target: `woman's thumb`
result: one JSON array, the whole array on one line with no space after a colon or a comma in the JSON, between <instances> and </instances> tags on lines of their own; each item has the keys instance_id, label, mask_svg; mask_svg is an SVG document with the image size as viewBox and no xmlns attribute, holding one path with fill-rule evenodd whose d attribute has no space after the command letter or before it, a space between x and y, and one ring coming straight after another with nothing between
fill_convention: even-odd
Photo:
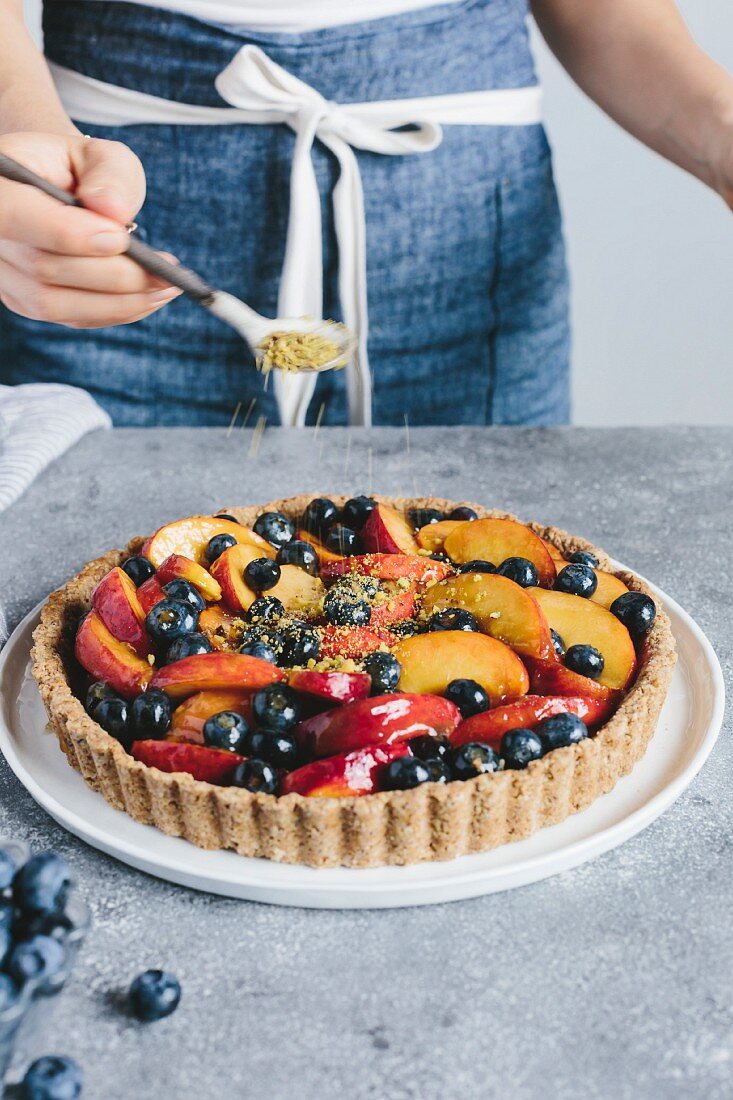
<instances>
[{"instance_id":1,"label":"woman's thumb","mask_svg":"<svg viewBox=\"0 0 733 1100\"><path fill-rule=\"evenodd\" d=\"M76 195L87 207L124 225L131 222L143 204L146 188L145 174L140 159L123 143L98 139L86 139L74 148L73 163L77 181Z\"/></svg>"}]
</instances>

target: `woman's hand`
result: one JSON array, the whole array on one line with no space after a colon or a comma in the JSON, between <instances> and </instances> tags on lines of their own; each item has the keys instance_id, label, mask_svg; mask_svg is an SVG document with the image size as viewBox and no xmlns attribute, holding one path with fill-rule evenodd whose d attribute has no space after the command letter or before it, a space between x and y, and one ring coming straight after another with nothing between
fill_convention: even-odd
<instances>
[{"instance_id":1,"label":"woman's hand","mask_svg":"<svg viewBox=\"0 0 733 1100\"><path fill-rule=\"evenodd\" d=\"M712 184L720 194L729 207L733 210L733 95L731 99L730 122L723 123L717 128L711 151L709 155L711 167Z\"/></svg>"},{"instance_id":2,"label":"woman's hand","mask_svg":"<svg viewBox=\"0 0 733 1100\"><path fill-rule=\"evenodd\" d=\"M86 209L68 208L29 186L0 179L0 300L10 309L24 317L57 323L76 328L94 328L133 322L151 314L180 294L179 290L150 275L125 256L129 238L124 226L133 220L145 197L145 176L140 160L123 143L73 136L38 133L14 133L0 137L0 150L83 201Z\"/></svg>"}]
</instances>

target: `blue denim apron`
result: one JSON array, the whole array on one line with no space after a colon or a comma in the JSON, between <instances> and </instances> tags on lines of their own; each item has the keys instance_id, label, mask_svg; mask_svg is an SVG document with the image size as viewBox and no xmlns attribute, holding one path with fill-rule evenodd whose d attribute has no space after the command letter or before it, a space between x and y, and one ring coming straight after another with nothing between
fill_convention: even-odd
<instances>
[{"instance_id":1,"label":"blue denim apron","mask_svg":"<svg viewBox=\"0 0 733 1100\"><path fill-rule=\"evenodd\" d=\"M374 377L374 423L401 425L407 413L411 424L558 424L569 420L569 344L567 272L549 150L542 126L448 126L438 149L419 157L388 157L358 152L366 205L371 364ZM52 0L43 12L46 53L52 61L88 76L172 100L222 107L213 80L246 41L260 46L273 60L329 98L345 103L528 86L535 81L525 22L526 0L465 0L396 17L298 35L249 36L166 12L120 2ZM202 273L213 284L244 298L262 314L274 315L285 241L293 134L283 125L205 127L149 124L112 128L84 125L85 133L125 141L141 158L148 176L148 196L138 221L141 235ZM88 389L120 425L227 424L237 402L276 423L276 409L240 338L199 308L181 299L136 325L84 332L22 319L0 307L0 382L67 381ZM335 158L317 143L313 157L323 201L324 316L338 316L337 257L329 196L336 178ZM310 411L328 425L345 422L344 378L333 371L321 377Z\"/></svg>"}]
</instances>

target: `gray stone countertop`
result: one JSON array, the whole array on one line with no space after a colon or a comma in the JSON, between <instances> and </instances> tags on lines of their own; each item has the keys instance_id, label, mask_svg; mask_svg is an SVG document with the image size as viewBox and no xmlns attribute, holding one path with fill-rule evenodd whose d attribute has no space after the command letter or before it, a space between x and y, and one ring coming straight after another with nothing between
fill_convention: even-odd
<instances>
[{"instance_id":1,"label":"gray stone countertop","mask_svg":"<svg viewBox=\"0 0 733 1100\"><path fill-rule=\"evenodd\" d=\"M463 903L389 911L317 911L278 908L208 896L151 878L93 850L57 826L34 802L0 760L0 832L21 835L35 848L53 846L70 858L94 912L94 928L48 1034L48 1050L74 1056L86 1070L85 1097L101 1100L202 1100L206 1098L429 1100L599 1100L731 1097L733 1060L733 758L729 722L704 770L671 809L639 836L594 862L532 886ZM443 495L509 509L581 533L660 585L697 619L716 649L731 685L733 586L733 429L426 429L405 431L267 431L255 455L250 430L121 430L89 436L50 469L0 519L0 592L12 625L40 599L96 554L178 516L305 491ZM119 1011L119 993L139 970L162 965L178 974L185 990L178 1012L162 1023L138 1026Z\"/></svg>"}]
</instances>

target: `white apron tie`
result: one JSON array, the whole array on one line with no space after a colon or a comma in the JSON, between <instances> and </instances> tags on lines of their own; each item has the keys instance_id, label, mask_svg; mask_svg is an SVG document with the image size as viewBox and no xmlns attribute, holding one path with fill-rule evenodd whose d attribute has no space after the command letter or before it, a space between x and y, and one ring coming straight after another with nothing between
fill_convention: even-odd
<instances>
[{"instance_id":1,"label":"white apron tie","mask_svg":"<svg viewBox=\"0 0 733 1100\"><path fill-rule=\"evenodd\" d=\"M216 90L231 107L210 107L176 102L99 81L50 62L50 67L58 92L69 115L78 122L112 126L152 123L196 125L287 124L296 135L291 173L289 217L284 261L278 296L278 315L322 317L323 275L321 204L311 153L316 138L334 154L340 166L332 198L339 263L338 285L343 321L358 336L357 360L345 368L350 423L367 426L371 423L371 380L367 351L368 327L366 264L366 230L362 184L355 148L391 156L431 152L442 142L442 125L531 125L541 122L541 91L538 86L376 102L339 105L329 100L274 62L258 47L245 45L215 80ZM274 386L282 424L302 427L316 383L317 374L297 375L276 371ZM415 128L405 131L394 129L408 125Z\"/></svg>"}]
</instances>

